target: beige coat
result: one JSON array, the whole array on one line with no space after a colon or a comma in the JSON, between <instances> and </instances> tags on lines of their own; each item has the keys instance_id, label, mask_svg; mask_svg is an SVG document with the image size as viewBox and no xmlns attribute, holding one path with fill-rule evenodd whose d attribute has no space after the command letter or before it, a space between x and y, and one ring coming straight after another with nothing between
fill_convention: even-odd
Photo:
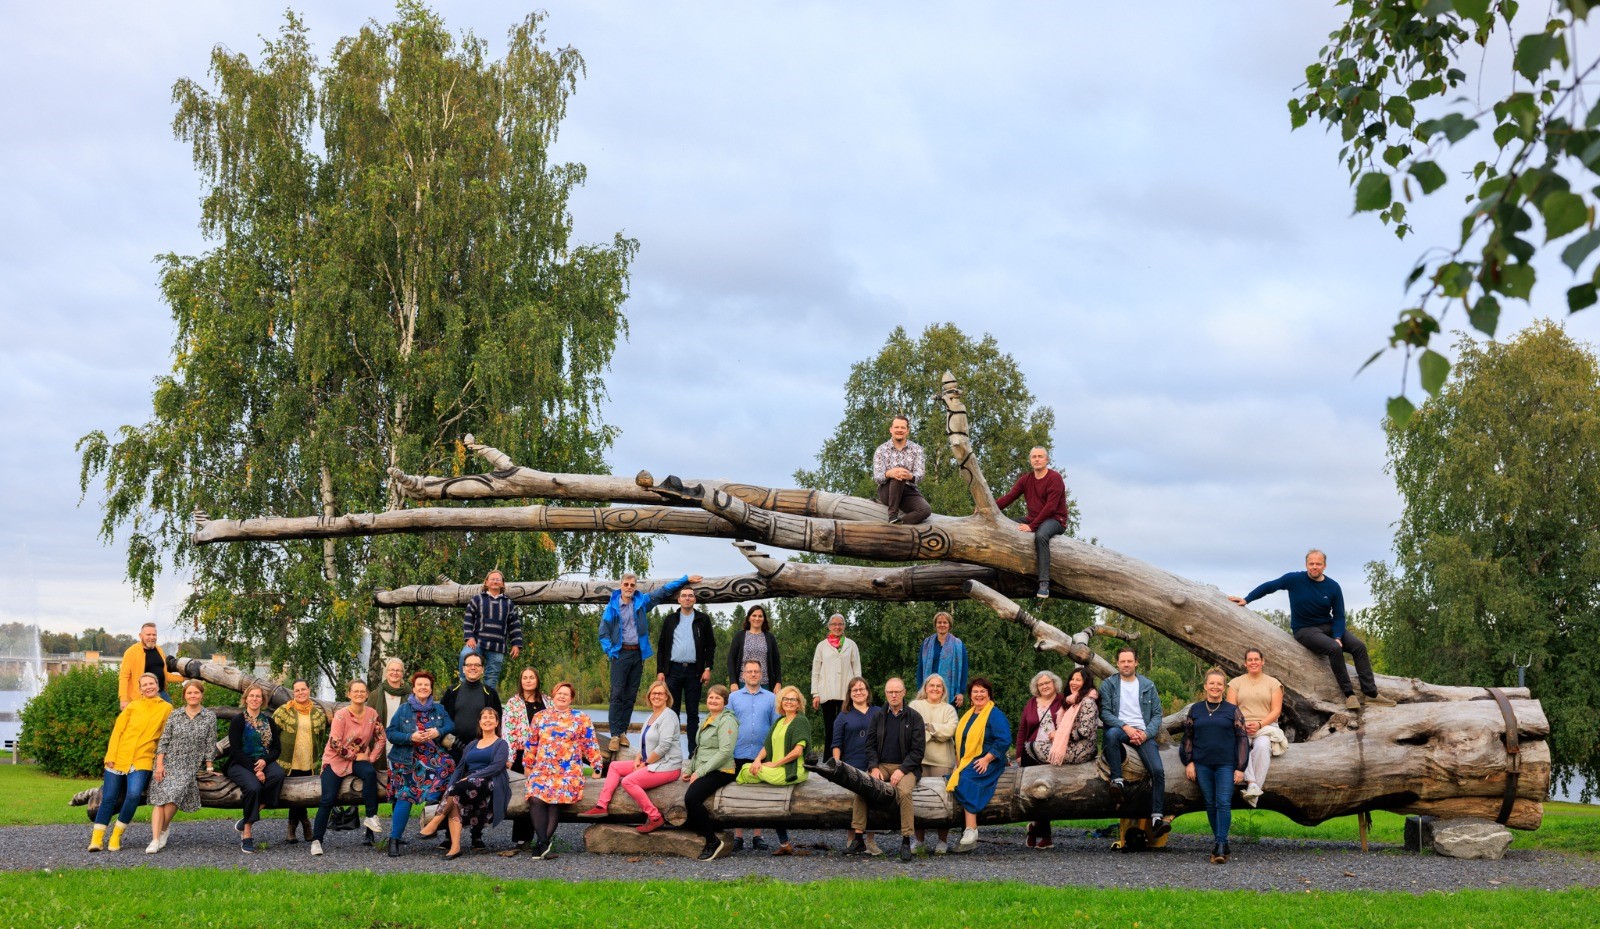
<instances>
[{"instance_id":1,"label":"beige coat","mask_svg":"<svg viewBox=\"0 0 1600 929\"><path fill-rule=\"evenodd\" d=\"M848 683L854 678L862 675L860 654L856 642L844 636L838 650L829 645L826 639L819 642L814 652L811 679L811 694L823 702L848 699Z\"/></svg>"},{"instance_id":2,"label":"beige coat","mask_svg":"<svg viewBox=\"0 0 1600 929\"><path fill-rule=\"evenodd\" d=\"M958 723L958 717L955 708L947 702L932 703L926 700L913 700L909 706L923 718L926 738L923 765L925 771L931 766L953 769L956 759L953 739Z\"/></svg>"}]
</instances>

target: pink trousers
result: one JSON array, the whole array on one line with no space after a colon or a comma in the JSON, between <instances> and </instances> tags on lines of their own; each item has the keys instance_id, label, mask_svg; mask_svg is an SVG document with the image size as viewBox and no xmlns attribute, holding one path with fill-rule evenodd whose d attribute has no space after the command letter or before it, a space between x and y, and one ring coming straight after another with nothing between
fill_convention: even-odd
<instances>
[{"instance_id":1,"label":"pink trousers","mask_svg":"<svg viewBox=\"0 0 1600 929\"><path fill-rule=\"evenodd\" d=\"M607 807L619 784L629 794L648 817L653 819L662 818L659 810L649 799L647 791L679 779L682 772L677 770L654 772L636 761L617 761L608 766L604 785L598 799L598 805Z\"/></svg>"}]
</instances>

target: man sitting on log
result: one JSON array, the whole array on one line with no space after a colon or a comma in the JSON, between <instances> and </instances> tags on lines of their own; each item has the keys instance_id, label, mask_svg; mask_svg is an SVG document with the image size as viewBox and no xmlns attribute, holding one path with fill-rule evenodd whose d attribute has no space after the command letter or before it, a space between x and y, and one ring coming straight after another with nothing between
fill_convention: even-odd
<instances>
[{"instance_id":1,"label":"man sitting on log","mask_svg":"<svg viewBox=\"0 0 1600 929\"><path fill-rule=\"evenodd\" d=\"M1137 673L1138 660L1134 648L1124 647L1118 651L1116 662L1118 674L1100 684L1100 717L1105 729L1103 745L1111 779L1110 791L1113 802L1120 807L1124 793L1123 765L1127 746L1132 745L1138 752L1145 768L1150 790L1151 840L1159 839L1172 828L1164 819L1165 772L1156 739L1162 719L1162 704L1156 687L1152 681Z\"/></svg>"},{"instance_id":2,"label":"man sitting on log","mask_svg":"<svg viewBox=\"0 0 1600 929\"><path fill-rule=\"evenodd\" d=\"M1395 706L1394 701L1379 696L1366 645L1347 629L1342 590L1337 582L1325 575L1326 557L1320 549L1312 549L1306 554L1304 571L1288 573L1276 579L1262 583L1244 597L1230 596L1230 601L1243 606L1276 591L1287 591L1291 609L1291 631L1296 641L1312 651L1326 657L1348 709L1359 710L1362 705ZM1364 698L1356 696L1350 681L1343 654L1348 652L1355 664Z\"/></svg>"},{"instance_id":3,"label":"man sitting on log","mask_svg":"<svg viewBox=\"0 0 1600 929\"><path fill-rule=\"evenodd\" d=\"M871 723L866 746L869 773L873 778L887 782L895 791L899 814L901 841L899 855L900 861L911 861L913 856L914 813L913 792L921 774L920 767L925 747L925 726L919 714L905 705L906 685L900 678L891 678L884 686L885 708ZM867 807L865 799L858 794L853 798L851 827L859 834L865 831L867 824Z\"/></svg>"},{"instance_id":4,"label":"man sitting on log","mask_svg":"<svg viewBox=\"0 0 1600 929\"><path fill-rule=\"evenodd\" d=\"M891 419L890 439L876 448L873 458L873 478L877 485L876 500L889 508L889 523L912 525L922 523L931 513L931 508L916 486L925 475L925 458L921 446L909 440L910 428L907 416L897 415Z\"/></svg>"},{"instance_id":5,"label":"man sitting on log","mask_svg":"<svg viewBox=\"0 0 1600 929\"><path fill-rule=\"evenodd\" d=\"M1016 530L1033 533L1036 547L1038 589L1035 597L1048 599L1050 592L1050 539L1064 532L1068 519L1064 480L1059 472L1049 468L1049 452L1042 446L1035 446L1029 453L1030 470L1022 474L1011 489L996 501L997 507L1003 510L1021 496L1026 500L1026 519L1017 525Z\"/></svg>"}]
</instances>

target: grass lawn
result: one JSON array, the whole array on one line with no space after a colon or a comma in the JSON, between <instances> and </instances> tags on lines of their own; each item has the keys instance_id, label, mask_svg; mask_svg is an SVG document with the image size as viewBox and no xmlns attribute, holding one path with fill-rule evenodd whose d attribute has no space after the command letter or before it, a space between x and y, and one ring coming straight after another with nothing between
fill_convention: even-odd
<instances>
[{"instance_id":1,"label":"grass lawn","mask_svg":"<svg viewBox=\"0 0 1600 929\"><path fill-rule=\"evenodd\" d=\"M489 882L478 876L430 875L421 884L417 875L253 873L200 869L152 872L127 869L0 874L0 898L27 903L8 907L5 923L20 927L141 925L179 918L186 927L401 927L516 926L612 927L631 913L648 924L675 928L740 925L825 927L890 926L1184 927L1294 926L1298 929L1397 929L1448 926L1452 929L1503 929L1511 913L1517 926L1592 927L1600 917L1600 890L1554 892L1509 889L1414 896L1394 893L1265 893L1171 890L1129 891L1043 888L1003 882L961 883L898 879L864 881L838 880L796 885L771 880L571 883L532 880ZM159 891L163 887L182 887L180 903Z\"/></svg>"},{"instance_id":2,"label":"grass lawn","mask_svg":"<svg viewBox=\"0 0 1600 929\"><path fill-rule=\"evenodd\" d=\"M48 774L33 765L6 765L0 765L0 816L0 826L62 824L89 825L84 807L69 807L70 797L82 790L100 785L100 779L59 778ZM238 812L222 809L204 809L196 813L179 813L180 819L231 819L238 817ZM149 806L140 806L134 821L149 823ZM284 816L284 811L264 811L263 818Z\"/></svg>"}]
</instances>

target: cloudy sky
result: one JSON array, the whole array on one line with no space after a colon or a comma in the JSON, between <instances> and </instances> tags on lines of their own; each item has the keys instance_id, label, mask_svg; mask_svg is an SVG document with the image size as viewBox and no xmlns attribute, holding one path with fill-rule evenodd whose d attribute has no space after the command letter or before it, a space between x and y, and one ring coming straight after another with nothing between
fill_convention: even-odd
<instances>
[{"instance_id":1,"label":"cloudy sky","mask_svg":"<svg viewBox=\"0 0 1600 929\"><path fill-rule=\"evenodd\" d=\"M1207 4L1107 4L789 3L548 3L551 41L580 49L589 67L563 128L558 155L588 165L589 181L572 202L580 236L601 241L620 230L641 240L627 312L633 337L618 353L607 418L623 431L611 458L617 472L685 473L787 485L837 423L848 366L874 353L891 330L952 321L971 334L992 333L1057 416L1056 458L1081 506L1085 529L1107 546L1233 593L1296 566L1307 545L1324 546L1352 604L1369 602L1361 565L1385 557L1399 505L1384 466L1380 411L1401 380L1398 357L1353 376L1393 321L1405 275L1423 248L1450 235L1460 198L1414 211L1420 237L1400 244L1370 216L1353 217L1335 140L1310 127L1291 135L1284 103L1336 21L1332 4L1238 0ZM283 3L7 4L0 8L1 170L10 191L0 225L0 429L0 618L123 631L170 616L183 586L167 582L153 604L136 602L122 579L122 551L97 540L98 495L78 504L76 438L148 418L151 378L168 368L172 322L157 293L154 254L203 250L196 226L199 184L185 147L171 137L170 87L178 77L202 78L214 43L253 55L281 23ZM658 547L657 572L738 573L745 565L724 542L678 541ZM478 0L436 6L450 25L488 38L495 48L530 7ZM386 5L322 2L301 6L321 54ZM1507 311L1504 335L1556 306L1562 288L1547 285L1538 306ZM698 376L663 391L658 372L688 359ZM1600 316L1574 318L1570 331L1592 343Z\"/></svg>"}]
</instances>

